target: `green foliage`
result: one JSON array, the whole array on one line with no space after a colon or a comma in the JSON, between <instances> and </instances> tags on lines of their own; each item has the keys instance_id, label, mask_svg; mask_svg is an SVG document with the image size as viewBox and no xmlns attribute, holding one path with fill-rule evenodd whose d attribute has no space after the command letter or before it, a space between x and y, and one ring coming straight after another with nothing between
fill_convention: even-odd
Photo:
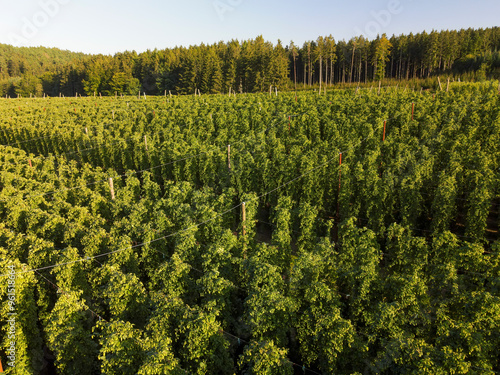
<instances>
[{"instance_id":1,"label":"green foliage","mask_svg":"<svg viewBox=\"0 0 500 375\"><path fill-rule=\"evenodd\" d=\"M82 291L78 292L69 292L61 293L50 315L48 324L45 328L45 332L49 349L55 354L57 367L61 374L92 374L96 369L97 362L93 361L89 362L88 358L96 358L97 352L97 346L91 336L92 316L86 305L81 299Z\"/></svg>"},{"instance_id":2,"label":"green foliage","mask_svg":"<svg viewBox=\"0 0 500 375\"><path fill-rule=\"evenodd\" d=\"M306 92L269 94L147 97L32 99L9 99L0 101L0 252L1 280L9 263L27 270L18 274L17 369L20 373L41 373L53 355L57 373L222 374L301 372L300 366L324 374L382 373L437 374L498 372L500 264L498 233L500 99L497 84L451 84L449 92L419 93L403 88L380 91L328 90L325 96ZM215 84L202 69L212 69L217 82L217 60L229 53L233 62L220 65L222 90L238 90L240 74L246 75L242 87L278 84L274 54L288 53L259 39L242 47L238 42L198 50L200 56L212 56L210 61L192 59L194 81L203 92ZM110 57L95 58L97 79L103 94L136 75L149 88L160 84L149 64L167 57L172 65L161 67L167 73L183 57L155 52L160 55L122 55L116 67ZM333 57L324 38L321 46L310 44L311 65L321 54L325 68L331 58L342 58L342 42ZM6 290L0 290L0 331L6 333ZM235 63L243 54L253 62L244 69ZM435 70L435 56L428 55L424 64ZM268 63L274 66L257 77L253 74ZM386 140L382 141L383 119L387 119ZM115 198L111 198L109 177L113 177ZM229 171L226 145L231 144ZM246 209L246 221L242 221L242 201ZM364 54L362 38L355 45ZM5 352L7 341L3 333L1 346ZM131 63L143 64L132 72ZM393 49L402 48L392 38Z\"/></svg>"},{"instance_id":3,"label":"green foliage","mask_svg":"<svg viewBox=\"0 0 500 375\"><path fill-rule=\"evenodd\" d=\"M245 375L255 374L276 375L291 375L293 371L291 363L286 359L287 351L275 345L273 341L265 341L261 342L253 342L246 346L244 351L239 360L239 365Z\"/></svg>"},{"instance_id":4,"label":"green foliage","mask_svg":"<svg viewBox=\"0 0 500 375\"><path fill-rule=\"evenodd\" d=\"M142 332L134 328L133 324L117 320L109 323L101 322L95 327L99 331L100 344L99 359L101 363L101 372L108 375L129 374L137 374L137 370L140 366L144 359L145 354L141 346L142 336Z\"/></svg>"}]
</instances>

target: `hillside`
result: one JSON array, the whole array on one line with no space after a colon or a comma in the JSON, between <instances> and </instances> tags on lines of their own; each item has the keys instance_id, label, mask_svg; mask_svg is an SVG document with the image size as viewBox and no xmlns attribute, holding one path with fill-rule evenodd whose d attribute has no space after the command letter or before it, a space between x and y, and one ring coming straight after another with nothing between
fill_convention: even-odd
<instances>
[{"instance_id":1,"label":"hillside","mask_svg":"<svg viewBox=\"0 0 500 375\"><path fill-rule=\"evenodd\" d=\"M400 80L430 80L426 85L436 84L432 80L436 75L446 75L458 80L477 81L500 77L500 27L485 29L464 29L456 31L435 31L389 37L384 34L371 41L361 36L347 41L335 39L332 35L319 37L300 46L290 42L286 45L281 42L274 45L260 36L252 40L221 42L215 44L148 51L143 53L125 52L113 56L97 55L87 55L46 48L16 48L0 44L0 96L56 96L95 95L136 94L140 91L150 95L162 94L166 91L178 94L238 92L266 92L275 87L281 90L319 88L342 84L364 84L385 79Z\"/></svg>"}]
</instances>

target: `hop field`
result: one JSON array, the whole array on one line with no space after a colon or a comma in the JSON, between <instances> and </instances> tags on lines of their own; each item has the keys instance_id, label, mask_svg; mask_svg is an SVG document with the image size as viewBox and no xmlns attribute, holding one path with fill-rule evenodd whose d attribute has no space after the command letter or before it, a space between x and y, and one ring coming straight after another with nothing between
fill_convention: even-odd
<instances>
[{"instance_id":1,"label":"hop field","mask_svg":"<svg viewBox=\"0 0 500 375\"><path fill-rule=\"evenodd\" d=\"M0 282L0 326L2 333L0 357L7 374L335 374L493 374L500 371L500 248L499 235L500 183L500 97L497 83L452 84L449 92L418 92L394 87L381 90L336 90L323 95L303 93L155 97L0 99ZM12 339L7 334L12 311L15 315L15 367L5 365ZM16 267L15 310L10 310L7 282L11 265Z\"/></svg>"}]
</instances>

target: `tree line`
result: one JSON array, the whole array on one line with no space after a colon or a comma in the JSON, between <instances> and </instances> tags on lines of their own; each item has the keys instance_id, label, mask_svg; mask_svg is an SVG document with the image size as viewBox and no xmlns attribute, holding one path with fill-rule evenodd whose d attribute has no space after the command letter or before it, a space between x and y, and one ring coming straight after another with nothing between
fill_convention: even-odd
<instances>
[{"instance_id":1,"label":"tree line","mask_svg":"<svg viewBox=\"0 0 500 375\"><path fill-rule=\"evenodd\" d=\"M213 44L148 51L139 54L134 51L127 51L113 55L89 55L40 47L36 48L18 48L0 44L0 96L14 96L45 95L53 96L136 94L140 91L154 96L168 92L177 94L245 92L265 92L275 87L281 90L294 88L299 89L342 83L365 83L389 78L403 80L427 78L437 74L446 74L478 80L500 77L500 27L483 29L464 29L457 31L435 31L389 37L384 34L373 40L360 36L348 40L336 41L333 36L321 36L300 46L292 42L285 46L280 40L275 45L260 36L252 40L223 42Z\"/></svg>"}]
</instances>

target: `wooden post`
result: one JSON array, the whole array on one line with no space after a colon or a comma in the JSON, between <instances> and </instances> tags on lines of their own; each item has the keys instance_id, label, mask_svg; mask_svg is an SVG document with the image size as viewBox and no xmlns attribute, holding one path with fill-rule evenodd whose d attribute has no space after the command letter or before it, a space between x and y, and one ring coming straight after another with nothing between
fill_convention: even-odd
<instances>
[{"instance_id":1,"label":"wooden post","mask_svg":"<svg viewBox=\"0 0 500 375\"><path fill-rule=\"evenodd\" d=\"M444 90L442 88L442 86L439 75L438 78L437 76L438 80L440 91Z\"/></svg>"},{"instance_id":2,"label":"wooden post","mask_svg":"<svg viewBox=\"0 0 500 375\"><path fill-rule=\"evenodd\" d=\"M115 194L114 189L113 180L110 176L109 180L109 184L112 201L113 200L115 199Z\"/></svg>"},{"instance_id":3,"label":"wooden post","mask_svg":"<svg viewBox=\"0 0 500 375\"><path fill-rule=\"evenodd\" d=\"M269 94L270 97L272 94L272 85L270 85Z\"/></svg>"},{"instance_id":4,"label":"wooden post","mask_svg":"<svg viewBox=\"0 0 500 375\"><path fill-rule=\"evenodd\" d=\"M384 121L383 130L383 142L385 141L386 131L386 122L388 121Z\"/></svg>"},{"instance_id":5,"label":"wooden post","mask_svg":"<svg viewBox=\"0 0 500 375\"><path fill-rule=\"evenodd\" d=\"M85 132L88 137L88 129L89 128L85 127Z\"/></svg>"},{"instance_id":6,"label":"wooden post","mask_svg":"<svg viewBox=\"0 0 500 375\"><path fill-rule=\"evenodd\" d=\"M227 150L228 156L227 155L228 161L228 168L230 172L231 170L231 162L230 155L231 147L232 146L228 145L228 152Z\"/></svg>"},{"instance_id":7,"label":"wooden post","mask_svg":"<svg viewBox=\"0 0 500 375\"><path fill-rule=\"evenodd\" d=\"M278 89L276 86L275 89L276 96L278 96Z\"/></svg>"},{"instance_id":8,"label":"wooden post","mask_svg":"<svg viewBox=\"0 0 500 375\"><path fill-rule=\"evenodd\" d=\"M141 97L141 91L139 91L138 98L140 101Z\"/></svg>"},{"instance_id":9,"label":"wooden post","mask_svg":"<svg viewBox=\"0 0 500 375\"><path fill-rule=\"evenodd\" d=\"M148 135L144 135L145 148L147 152L148 151L147 136Z\"/></svg>"},{"instance_id":10,"label":"wooden post","mask_svg":"<svg viewBox=\"0 0 500 375\"><path fill-rule=\"evenodd\" d=\"M449 76L447 82L447 87L446 92L449 92L450 80Z\"/></svg>"},{"instance_id":11,"label":"wooden post","mask_svg":"<svg viewBox=\"0 0 500 375\"><path fill-rule=\"evenodd\" d=\"M115 112L113 109L112 114L112 118L115 119Z\"/></svg>"},{"instance_id":12,"label":"wooden post","mask_svg":"<svg viewBox=\"0 0 500 375\"><path fill-rule=\"evenodd\" d=\"M30 167L32 168L32 162L30 158L28 161Z\"/></svg>"},{"instance_id":13,"label":"wooden post","mask_svg":"<svg viewBox=\"0 0 500 375\"><path fill-rule=\"evenodd\" d=\"M164 97L168 96L167 95L167 90L165 90L164 93Z\"/></svg>"},{"instance_id":14,"label":"wooden post","mask_svg":"<svg viewBox=\"0 0 500 375\"><path fill-rule=\"evenodd\" d=\"M2 366L1 359L0 360L0 373L3 373L4 371Z\"/></svg>"},{"instance_id":15,"label":"wooden post","mask_svg":"<svg viewBox=\"0 0 500 375\"><path fill-rule=\"evenodd\" d=\"M411 119L414 120L414 113L415 105L416 104L412 103L412 115Z\"/></svg>"},{"instance_id":16,"label":"wooden post","mask_svg":"<svg viewBox=\"0 0 500 375\"><path fill-rule=\"evenodd\" d=\"M244 237L246 234L246 229L245 225L246 219L246 204L244 201L242 204L242 233Z\"/></svg>"}]
</instances>

